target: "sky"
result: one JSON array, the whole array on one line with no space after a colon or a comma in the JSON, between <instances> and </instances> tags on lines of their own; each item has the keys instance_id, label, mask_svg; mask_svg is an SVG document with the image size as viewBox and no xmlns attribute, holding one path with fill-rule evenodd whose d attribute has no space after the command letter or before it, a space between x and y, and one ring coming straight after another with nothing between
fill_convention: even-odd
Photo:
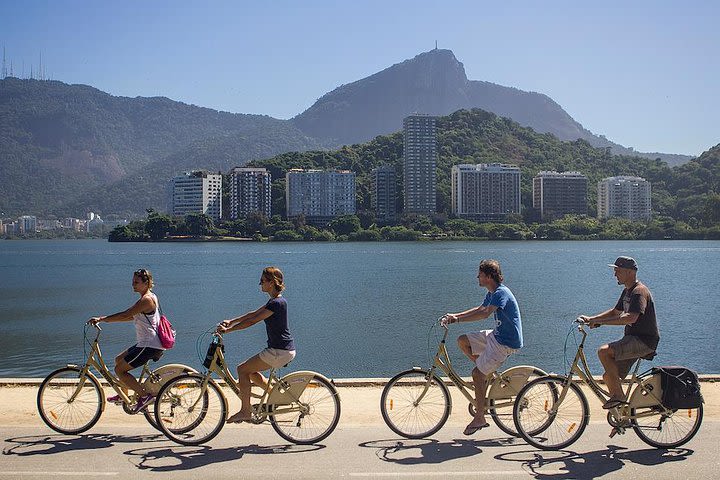
<instances>
[{"instance_id":1,"label":"sky","mask_svg":"<svg viewBox=\"0 0 720 480\"><path fill-rule=\"evenodd\" d=\"M470 78L548 95L584 127L615 142L641 151L697 155L720 142L718 80L720 76L720 1L605 1L601 2L555 1L377 1L309 0L257 2L249 1L126 0L119 2L72 0L0 0L0 47L4 48L7 69L12 61L14 76L37 76L41 55L46 77L72 84L87 84L116 96L163 96L183 102L230 112L262 114L286 120L302 112L328 92L436 47L452 50Z\"/></svg>"}]
</instances>

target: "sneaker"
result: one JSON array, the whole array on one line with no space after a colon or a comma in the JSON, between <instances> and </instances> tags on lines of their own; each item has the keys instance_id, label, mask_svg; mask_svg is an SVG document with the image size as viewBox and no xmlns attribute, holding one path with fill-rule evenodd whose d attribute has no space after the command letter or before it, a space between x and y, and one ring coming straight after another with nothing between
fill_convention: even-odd
<instances>
[{"instance_id":1,"label":"sneaker","mask_svg":"<svg viewBox=\"0 0 720 480\"><path fill-rule=\"evenodd\" d=\"M121 399L120 395L113 395L115 396L107 397L107 402L112 403L116 405L121 405L123 402L122 397Z\"/></svg>"},{"instance_id":2,"label":"sneaker","mask_svg":"<svg viewBox=\"0 0 720 480\"><path fill-rule=\"evenodd\" d=\"M137 402L133 410L135 413L139 412L144 409L151 403L153 402L155 398L154 396L150 394L146 394L138 398Z\"/></svg>"}]
</instances>

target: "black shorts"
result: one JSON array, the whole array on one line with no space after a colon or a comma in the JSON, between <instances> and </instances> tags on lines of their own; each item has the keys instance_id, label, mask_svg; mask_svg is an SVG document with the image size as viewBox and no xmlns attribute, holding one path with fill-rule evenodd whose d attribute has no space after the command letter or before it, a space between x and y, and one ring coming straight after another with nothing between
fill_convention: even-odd
<instances>
[{"instance_id":1,"label":"black shorts","mask_svg":"<svg viewBox=\"0 0 720 480\"><path fill-rule=\"evenodd\" d=\"M162 356L165 350L148 347L139 347L135 345L127 349L124 359L128 364L134 368L142 366L151 359L157 362Z\"/></svg>"}]
</instances>

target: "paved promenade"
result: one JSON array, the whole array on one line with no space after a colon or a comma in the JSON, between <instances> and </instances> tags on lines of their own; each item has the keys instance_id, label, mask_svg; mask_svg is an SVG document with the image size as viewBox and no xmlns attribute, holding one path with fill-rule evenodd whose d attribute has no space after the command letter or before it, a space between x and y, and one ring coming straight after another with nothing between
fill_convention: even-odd
<instances>
[{"instance_id":1,"label":"paved promenade","mask_svg":"<svg viewBox=\"0 0 720 480\"><path fill-rule=\"evenodd\" d=\"M17 379L0 379L0 396L5 410L0 418L0 440L4 454L0 459L0 478L165 478L168 474L172 478L387 478L639 478L668 479L717 477L717 460L720 456L720 382L704 381L702 387L705 403L704 422L698 435L683 448L665 452L651 448L640 441L632 432L609 439L609 429L598 400L588 394L591 407L591 423L579 442L562 452L544 452L533 449L520 440L509 437L493 425L471 437L462 436L462 429L469 419L466 402L458 393L453 394L453 413L444 428L432 438L412 441L398 437L385 426L378 409L383 380L366 379L336 380L342 403L342 415L338 428L322 445L298 446L286 444L268 425L227 425L218 437L207 445L196 447L183 447L170 442L147 425L143 417L126 415L119 406L108 405L97 425L83 435L67 436L56 434L43 424L36 411L37 380ZM238 407L238 400L227 390L231 411Z\"/></svg>"}]
</instances>

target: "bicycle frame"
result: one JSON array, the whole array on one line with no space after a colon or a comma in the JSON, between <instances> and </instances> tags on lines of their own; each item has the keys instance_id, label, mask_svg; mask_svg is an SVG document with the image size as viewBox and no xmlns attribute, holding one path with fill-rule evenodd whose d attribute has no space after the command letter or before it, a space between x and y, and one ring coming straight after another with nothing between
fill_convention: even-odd
<instances>
[{"instance_id":1,"label":"bicycle frame","mask_svg":"<svg viewBox=\"0 0 720 480\"><path fill-rule=\"evenodd\" d=\"M97 334L91 345L91 352L81 370L81 381L78 385L77 389L70 398L69 401L74 401L84 385L85 377L90 376L96 378L90 369L93 368L104 378L120 397L126 405L130 405L132 402L131 398L120 387L120 382L118 378L110 373L110 371L104 361L99 344L99 337L102 330L98 325L93 325L97 330ZM152 374L146 362L137 381L141 383L143 378ZM105 402L103 398L102 407L104 411Z\"/></svg>"},{"instance_id":2,"label":"bicycle frame","mask_svg":"<svg viewBox=\"0 0 720 480\"><path fill-rule=\"evenodd\" d=\"M436 369L439 369L445 373L456 387L460 390L469 403L474 405L475 400L473 395L475 391L474 384L461 378L453 368L446 345L446 340L450 330L446 327L442 327L445 329L443 337L438 346L438 349L434 357L432 366L429 371L429 376L432 377ZM490 386L497 377L497 373L493 372L486 381L486 390ZM420 402L425 395L430 385L429 378L424 391L418 398L416 402ZM486 399L486 407L489 400L490 399ZM497 406L505 406L502 403Z\"/></svg>"},{"instance_id":3,"label":"bicycle frame","mask_svg":"<svg viewBox=\"0 0 720 480\"><path fill-rule=\"evenodd\" d=\"M277 369L273 367L270 371L267 382L267 387L263 390L262 394L258 394L251 391L251 398L260 399L259 403L253 406L253 417L255 423L261 423L265 421L271 413L276 414L295 412L307 413L307 407L300 402L298 397L292 394L290 387L277 376ZM227 366L224 355L221 348L216 348L211 362L207 372L203 377L202 388L203 392L207 387L208 382L212 381L212 373L217 374L219 378L223 380L238 397L240 396L240 391L236 380L231 373ZM268 408L270 396L277 387L285 388L283 394L291 396L291 402L272 403L273 407L272 413ZM218 343L222 346L222 335L215 333L214 336L218 339ZM199 396L194 406L198 403L203 396ZM223 394L223 400L227 406L227 400Z\"/></svg>"},{"instance_id":4,"label":"bicycle frame","mask_svg":"<svg viewBox=\"0 0 720 480\"><path fill-rule=\"evenodd\" d=\"M610 393L601 387L593 377L588 364L584 351L584 344L587 337L587 332L582 324L577 326L578 331L583 335L569 372L565 377L567 381L563 389L558 398L556 405L551 409L555 412L557 408L563 401L569 388L573 375L577 375L581 381L585 382L591 390L601 402L607 401L610 397ZM644 412L632 416L628 407L632 408L634 406L629 404L623 407L617 407L609 410L609 415L613 415L621 421L655 415L657 413L651 412ZM641 359L638 359L632 372L627 388L624 392L623 401L627 401L633 398L634 388L643 388L640 379L637 374L639 370ZM651 392L646 392L655 398L657 397ZM659 399L657 405L662 405Z\"/></svg>"}]
</instances>

